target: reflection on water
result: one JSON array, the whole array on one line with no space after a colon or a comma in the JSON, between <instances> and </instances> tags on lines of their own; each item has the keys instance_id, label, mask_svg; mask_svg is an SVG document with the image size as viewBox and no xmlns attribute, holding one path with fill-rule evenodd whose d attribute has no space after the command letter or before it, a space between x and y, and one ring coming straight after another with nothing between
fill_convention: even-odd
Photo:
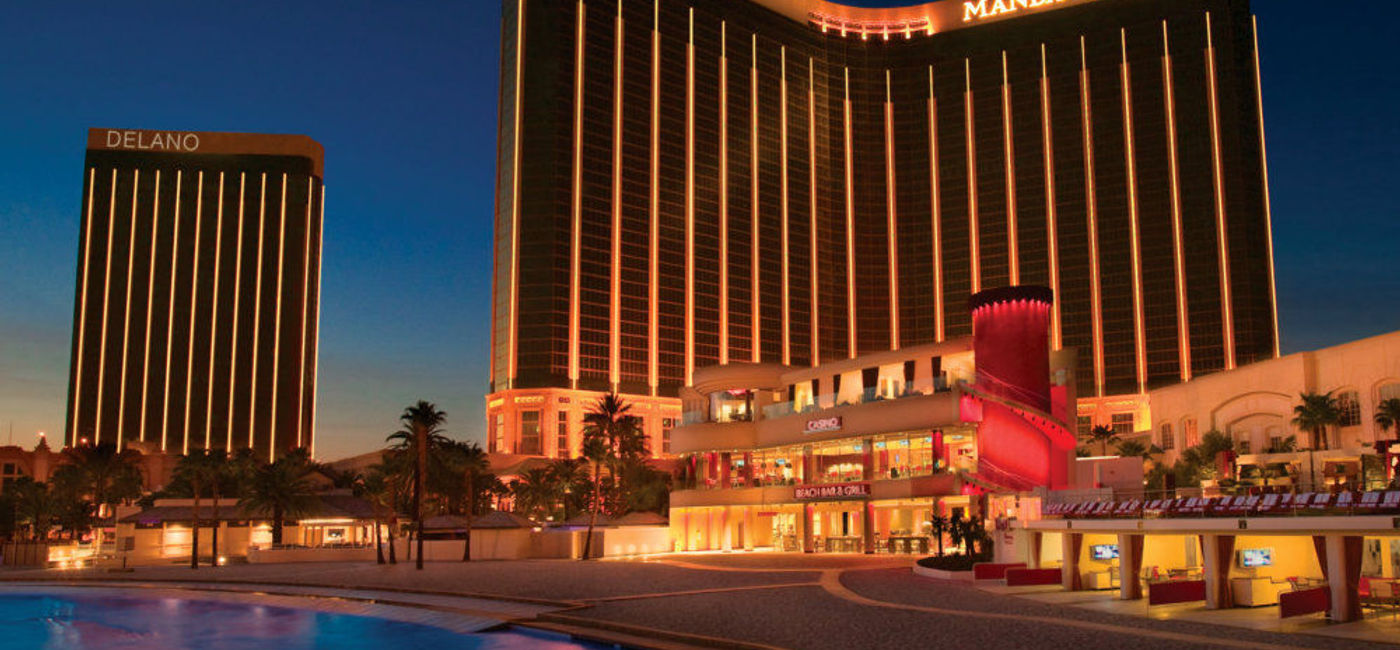
<instances>
[{"instance_id":1,"label":"reflection on water","mask_svg":"<svg viewBox=\"0 0 1400 650\"><path fill-rule=\"evenodd\" d=\"M374 618L261 605L166 597L154 598L75 595L50 593L0 594L0 647L54 650L96 649L131 650L161 650L183 648L202 650L295 650L317 648L383 650L390 648L479 648L485 650L511 650L519 648L581 648L575 643L511 632L463 635L435 627Z\"/></svg>"}]
</instances>

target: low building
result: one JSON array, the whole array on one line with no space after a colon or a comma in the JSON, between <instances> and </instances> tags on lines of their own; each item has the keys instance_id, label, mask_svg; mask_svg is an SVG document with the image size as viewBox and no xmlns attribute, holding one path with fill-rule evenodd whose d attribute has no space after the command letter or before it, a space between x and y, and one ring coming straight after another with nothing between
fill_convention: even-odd
<instances>
[{"instance_id":1,"label":"low building","mask_svg":"<svg viewBox=\"0 0 1400 650\"><path fill-rule=\"evenodd\" d=\"M56 451L49 446L47 438L41 434L32 450L16 445L0 446L0 493L14 481L26 477L40 483L48 483L58 468L75 462L71 448L66 447ZM146 492L160 491L168 484L179 456L160 452L158 445L136 441L132 441L125 444L126 451L140 468L142 476L142 489Z\"/></svg>"},{"instance_id":2,"label":"low building","mask_svg":"<svg viewBox=\"0 0 1400 650\"><path fill-rule=\"evenodd\" d=\"M682 390L685 418L673 434L673 450L681 456L682 471L670 501L673 544L677 550L722 550L764 547L790 551L921 552L930 548L932 514L959 518L988 515L982 494L1011 494L1036 488L1063 489L1074 483L1071 462L1076 441L1069 424L1075 412L1074 352L1049 350L1050 291L1035 287L1009 287L981 292L970 299L974 336L838 360L807 368L737 363L697 369L693 383Z\"/></svg>"}]
</instances>

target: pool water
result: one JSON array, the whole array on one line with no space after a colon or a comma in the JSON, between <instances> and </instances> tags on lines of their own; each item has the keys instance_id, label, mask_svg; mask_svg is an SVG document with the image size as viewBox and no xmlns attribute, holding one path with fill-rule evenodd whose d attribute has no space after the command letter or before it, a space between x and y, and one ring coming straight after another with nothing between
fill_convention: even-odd
<instances>
[{"instance_id":1,"label":"pool water","mask_svg":"<svg viewBox=\"0 0 1400 650\"><path fill-rule=\"evenodd\" d=\"M560 636L514 631L461 634L438 627L371 617L241 602L225 602L197 597L146 596L105 590L88 595L83 589L0 593L0 648L63 650L73 649L158 650L187 648L202 650L292 650L320 648L339 650L385 650L405 648L512 650L526 648L552 649L599 647L581 644Z\"/></svg>"}]
</instances>

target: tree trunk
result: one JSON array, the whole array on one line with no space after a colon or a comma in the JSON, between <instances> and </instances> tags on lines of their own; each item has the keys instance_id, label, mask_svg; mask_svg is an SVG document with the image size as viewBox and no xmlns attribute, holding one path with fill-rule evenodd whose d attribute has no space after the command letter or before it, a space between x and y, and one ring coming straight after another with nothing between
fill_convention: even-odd
<instances>
[{"instance_id":1,"label":"tree trunk","mask_svg":"<svg viewBox=\"0 0 1400 650\"><path fill-rule=\"evenodd\" d=\"M212 495L212 514L211 551L211 566L217 567L219 563L219 550L218 546L220 522L219 515L219 494L217 488Z\"/></svg>"},{"instance_id":2,"label":"tree trunk","mask_svg":"<svg viewBox=\"0 0 1400 650\"><path fill-rule=\"evenodd\" d=\"M395 529L397 526L397 516L391 514L387 527L387 534L389 546L389 564L393 565L397 564L396 542Z\"/></svg>"},{"instance_id":3,"label":"tree trunk","mask_svg":"<svg viewBox=\"0 0 1400 650\"><path fill-rule=\"evenodd\" d=\"M598 509L601 507L601 490L600 469L599 465L595 460L594 467L594 493L593 506L590 510L589 524L587 528L582 560L590 559L591 553L592 538Z\"/></svg>"},{"instance_id":4,"label":"tree trunk","mask_svg":"<svg viewBox=\"0 0 1400 650\"><path fill-rule=\"evenodd\" d=\"M194 490L193 513L193 519L192 542L190 560L190 569L198 569L198 557L200 518L199 516L200 500L200 494L197 486ZM99 535L101 534L99 526Z\"/></svg>"},{"instance_id":5,"label":"tree trunk","mask_svg":"<svg viewBox=\"0 0 1400 650\"><path fill-rule=\"evenodd\" d=\"M274 507L273 512L272 535L272 542L274 546L279 546L283 544L283 511L281 505Z\"/></svg>"},{"instance_id":6,"label":"tree trunk","mask_svg":"<svg viewBox=\"0 0 1400 650\"><path fill-rule=\"evenodd\" d=\"M423 501L425 489L427 431L421 426L415 428L417 458L416 462L414 503L415 513L415 530L418 546L417 550L416 569L423 570Z\"/></svg>"},{"instance_id":7,"label":"tree trunk","mask_svg":"<svg viewBox=\"0 0 1400 650\"><path fill-rule=\"evenodd\" d=\"M377 564L381 565L385 564L385 558L383 550L383 546L381 532L381 521L376 512L376 516L374 520L374 533L376 548L376 556Z\"/></svg>"},{"instance_id":8,"label":"tree trunk","mask_svg":"<svg viewBox=\"0 0 1400 650\"><path fill-rule=\"evenodd\" d=\"M468 502L465 511L465 536L463 562L469 562L471 559L471 541L472 525L476 496L475 470L469 470L467 473L468 487L467 492Z\"/></svg>"}]
</instances>

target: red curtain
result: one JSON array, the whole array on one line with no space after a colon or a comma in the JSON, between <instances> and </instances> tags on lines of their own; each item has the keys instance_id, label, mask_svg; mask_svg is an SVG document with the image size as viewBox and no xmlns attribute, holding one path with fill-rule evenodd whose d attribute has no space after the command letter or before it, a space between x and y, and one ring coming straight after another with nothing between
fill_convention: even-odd
<instances>
[{"instance_id":1,"label":"red curtain","mask_svg":"<svg viewBox=\"0 0 1400 650\"><path fill-rule=\"evenodd\" d=\"M1328 579L1328 566L1326 546L1326 540L1324 536L1316 535L1312 537L1318 562L1320 566L1324 581Z\"/></svg>"},{"instance_id":2,"label":"red curtain","mask_svg":"<svg viewBox=\"0 0 1400 650\"><path fill-rule=\"evenodd\" d=\"M1142 585L1138 577L1142 569L1145 535L1129 535L1128 539L1131 562L1123 577L1127 586L1126 594L1128 599L1136 600L1142 598Z\"/></svg>"},{"instance_id":3,"label":"red curtain","mask_svg":"<svg viewBox=\"0 0 1400 650\"><path fill-rule=\"evenodd\" d=\"M1043 534L1040 532L1032 532L1030 541L1031 543L1031 550L1030 567L1038 569L1041 567L1042 547L1042 538Z\"/></svg>"},{"instance_id":4,"label":"red curtain","mask_svg":"<svg viewBox=\"0 0 1400 650\"><path fill-rule=\"evenodd\" d=\"M1216 550L1216 584L1217 608L1227 608L1233 606L1229 579L1229 575L1233 559L1236 538L1232 535L1219 535Z\"/></svg>"},{"instance_id":5,"label":"red curtain","mask_svg":"<svg viewBox=\"0 0 1400 650\"><path fill-rule=\"evenodd\" d=\"M1359 620L1362 615L1361 604L1359 596L1360 577L1363 549L1363 538L1359 536L1346 536L1343 542L1343 552L1345 561L1343 578L1346 584L1346 609L1344 621L1352 621Z\"/></svg>"},{"instance_id":6,"label":"red curtain","mask_svg":"<svg viewBox=\"0 0 1400 650\"><path fill-rule=\"evenodd\" d=\"M1084 538L1083 534L1079 533L1067 533L1070 537L1070 548L1068 557L1064 558L1065 565L1071 572L1071 583L1070 590L1075 591L1082 590L1082 577L1079 568L1079 559L1083 544Z\"/></svg>"}]
</instances>

